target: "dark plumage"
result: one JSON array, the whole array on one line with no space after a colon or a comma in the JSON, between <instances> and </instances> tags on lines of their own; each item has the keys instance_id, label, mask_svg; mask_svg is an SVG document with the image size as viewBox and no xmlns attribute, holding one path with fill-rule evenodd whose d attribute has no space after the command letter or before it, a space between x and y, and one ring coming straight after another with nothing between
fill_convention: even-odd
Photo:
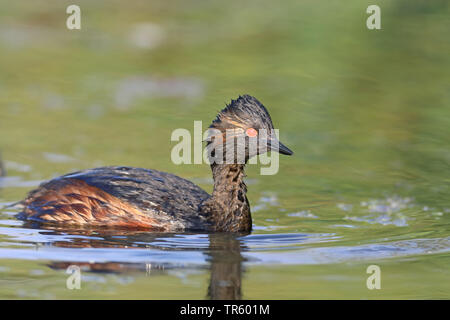
<instances>
[{"instance_id":1,"label":"dark plumage","mask_svg":"<svg viewBox=\"0 0 450 320\"><path fill-rule=\"evenodd\" d=\"M256 99L247 94L233 101L221 111L210 127L213 132L207 146L212 155L210 159L214 182L214 189L211 195L189 181L171 174L154 170L126 167L106 167L77 172L65 175L41 184L36 190L31 191L22 204L24 208L18 218L45 223L53 223L94 227L104 227L131 228L165 232L184 231L226 231L231 232L250 231L252 224L249 201L246 196L247 189L243 180L245 164L250 157L273 149L285 154L293 154L288 148L279 143L274 135L272 121L265 107ZM238 138L244 138L245 144L240 151L233 154L231 159L219 157L220 152L236 142ZM269 132L268 138L253 152L247 145L253 138L253 132L259 132L264 129ZM244 153L244 162L238 161L239 153ZM231 137L226 135L227 130L233 130ZM252 131L251 137L245 134Z\"/></svg>"}]
</instances>

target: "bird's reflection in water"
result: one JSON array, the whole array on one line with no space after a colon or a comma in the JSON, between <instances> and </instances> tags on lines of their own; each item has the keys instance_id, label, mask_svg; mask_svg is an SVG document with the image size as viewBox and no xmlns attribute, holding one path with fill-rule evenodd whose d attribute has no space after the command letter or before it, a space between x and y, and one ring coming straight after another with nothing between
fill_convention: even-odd
<instances>
[{"instance_id":1,"label":"bird's reflection in water","mask_svg":"<svg viewBox=\"0 0 450 320\"><path fill-rule=\"evenodd\" d=\"M209 247L210 249L208 253L210 262L210 281L208 291L208 297L211 299L223 299L234 300L241 299L242 294L241 283L243 268L242 264L243 260L241 253L241 242L236 235L224 234L210 234L209 239L210 243Z\"/></svg>"},{"instance_id":2,"label":"bird's reflection in water","mask_svg":"<svg viewBox=\"0 0 450 320\"><path fill-rule=\"evenodd\" d=\"M68 248L126 248L130 250L134 248L150 248L168 251L191 250L200 250L206 255L207 267L210 272L208 289L206 295L210 299L225 299L230 300L241 299L242 295L241 281L243 270L242 263L244 260L240 252L244 247L240 238L244 234L230 234L220 233L207 235L209 243L202 248L189 246L183 247L174 245L168 246L161 245L161 239L175 238L176 234L136 232L112 230L71 230L71 229L39 225L40 230L47 229L42 233L54 235L64 235L61 241L56 240L51 243L52 246ZM153 263L150 256L149 263L105 262L98 263L82 262L53 262L48 265L54 269L66 269L71 265L78 265L83 271L109 273L144 272L149 275L165 274L168 269L179 268L176 264ZM28 227L37 228L37 224L27 224Z\"/></svg>"}]
</instances>

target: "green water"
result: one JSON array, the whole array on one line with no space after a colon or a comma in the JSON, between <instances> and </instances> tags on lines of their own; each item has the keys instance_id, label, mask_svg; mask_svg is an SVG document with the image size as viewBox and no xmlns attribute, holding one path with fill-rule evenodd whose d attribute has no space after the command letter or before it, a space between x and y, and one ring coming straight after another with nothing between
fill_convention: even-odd
<instances>
[{"instance_id":1,"label":"green water","mask_svg":"<svg viewBox=\"0 0 450 320\"><path fill-rule=\"evenodd\" d=\"M172 131L177 128L193 129L193 121L202 120L205 128L227 101L247 92L257 97L268 108L282 141L296 153L291 157L280 156L280 172L271 176L260 176L258 164L247 168L249 196L254 220L254 231L247 236L86 232L26 227L14 217L14 209L0 210L0 299L73 299L114 298L169 299L241 298L248 299L399 299L450 299L450 78L449 6L447 1L380 0L382 30L367 30L366 23L368 1L283 1L229 1L128 1L78 1L82 11L82 29L70 31L65 28L67 2L37 1L1 1L0 25L0 150L7 176L0 178L0 204L17 202L42 181L75 170L107 165L137 166L171 172L195 182L210 193L210 171L207 165L175 165L170 161ZM66 289L66 267L71 264L82 266L81 290ZM368 265L381 267L381 289L369 290L366 286Z\"/></svg>"}]
</instances>

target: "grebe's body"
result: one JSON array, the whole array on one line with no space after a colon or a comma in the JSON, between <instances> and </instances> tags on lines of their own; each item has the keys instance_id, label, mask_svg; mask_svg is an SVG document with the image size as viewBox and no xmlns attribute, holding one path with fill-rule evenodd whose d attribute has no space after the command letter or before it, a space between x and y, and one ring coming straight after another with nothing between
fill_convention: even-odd
<instances>
[{"instance_id":1,"label":"grebe's body","mask_svg":"<svg viewBox=\"0 0 450 320\"><path fill-rule=\"evenodd\" d=\"M45 223L53 223L86 227L131 228L162 232L197 231L220 231L235 232L250 231L252 226L249 203L246 194L247 189L243 180L245 164L250 157L272 150L289 155L293 153L278 141L272 134L257 150L251 150L246 144L243 150L245 162L240 164L236 157L230 162L212 161L211 165L214 181L214 189L211 195L189 181L171 174L154 170L128 167L106 167L77 172L65 175L41 184L36 190L31 191L26 199L21 202L23 209L18 218ZM208 143L207 147L214 152L218 150L226 151L228 143L235 143L234 139L240 135L248 140L254 138L261 129L273 131L272 121L265 107L253 97L246 95L235 100L223 110L213 122L210 128L216 129L216 135ZM231 138L224 133L230 129L235 130Z\"/></svg>"},{"instance_id":2,"label":"grebe's body","mask_svg":"<svg viewBox=\"0 0 450 320\"><path fill-rule=\"evenodd\" d=\"M127 227L169 232L186 230L207 229L209 225L203 215L199 215L199 207L203 201L209 198L209 194L191 182L171 174L154 170L128 167L104 167L68 174L44 183L37 189L31 192L24 202L25 208L22 215L30 220L41 222L53 222L78 225Z\"/></svg>"}]
</instances>

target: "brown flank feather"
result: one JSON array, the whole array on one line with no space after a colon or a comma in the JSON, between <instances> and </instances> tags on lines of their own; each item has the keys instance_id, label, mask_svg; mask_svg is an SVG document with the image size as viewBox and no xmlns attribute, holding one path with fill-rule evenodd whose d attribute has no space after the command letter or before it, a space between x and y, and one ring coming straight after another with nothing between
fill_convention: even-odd
<instances>
[{"instance_id":1,"label":"brown flank feather","mask_svg":"<svg viewBox=\"0 0 450 320\"><path fill-rule=\"evenodd\" d=\"M155 231L167 231L167 225L162 224L136 208L125 202L98 188L92 186L83 181L75 179L61 179L52 182L30 194L28 198L24 201L25 208L24 213L27 218L31 220L79 225L115 227L124 228L143 229Z\"/></svg>"}]
</instances>

